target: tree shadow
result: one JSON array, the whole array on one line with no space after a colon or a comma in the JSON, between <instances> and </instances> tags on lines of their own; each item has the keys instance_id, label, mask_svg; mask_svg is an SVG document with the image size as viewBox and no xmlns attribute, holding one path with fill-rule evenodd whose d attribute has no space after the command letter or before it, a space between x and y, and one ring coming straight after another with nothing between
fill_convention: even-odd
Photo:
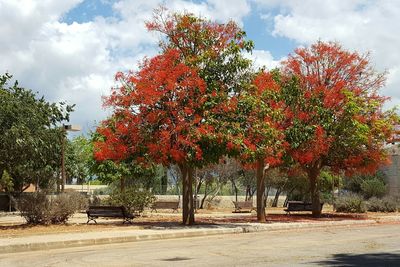
<instances>
[{"instance_id":1,"label":"tree shadow","mask_svg":"<svg viewBox=\"0 0 400 267\"><path fill-rule=\"evenodd\" d=\"M400 254L390 253L370 253L368 254L337 254L333 255L333 258L322 261L316 262L312 262L315 264L325 266L340 266L347 267L360 266L367 267L371 266L375 267L384 266L400 266Z\"/></svg>"}]
</instances>

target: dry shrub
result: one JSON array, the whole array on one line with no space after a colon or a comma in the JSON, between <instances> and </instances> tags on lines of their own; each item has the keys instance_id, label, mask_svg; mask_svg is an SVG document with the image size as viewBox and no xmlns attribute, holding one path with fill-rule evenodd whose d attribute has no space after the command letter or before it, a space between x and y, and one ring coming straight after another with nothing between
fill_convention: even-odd
<instances>
[{"instance_id":1,"label":"dry shrub","mask_svg":"<svg viewBox=\"0 0 400 267\"><path fill-rule=\"evenodd\" d=\"M23 195L17 202L19 211L21 212L21 216L24 217L28 224L55 224L66 223L71 216L77 211L85 209L87 206L88 201L85 197L78 193L66 193L50 197L43 192L35 192L35 193Z\"/></svg>"}]
</instances>

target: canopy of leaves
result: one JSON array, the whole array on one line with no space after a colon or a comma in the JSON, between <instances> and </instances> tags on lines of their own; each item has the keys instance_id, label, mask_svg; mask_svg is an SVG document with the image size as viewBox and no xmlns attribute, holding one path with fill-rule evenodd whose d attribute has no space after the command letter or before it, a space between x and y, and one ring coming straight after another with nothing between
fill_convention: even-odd
<instances>
[{"instance_id":1,"label":"canopy of leaves","mask_svg":"<svg viewBox=\"0 0 400 267\"><path fill-rule=\"evenodd\" d=\"M384 147L385 141L392 135L394 126L398 118L393 110L383 111L383 105L386 99L378 94L378 90L384 85L385 77L384 73L376 73L371 66L368 55L360 55L355 52L348 52L336 43L318 42L308 48L300 48L283 63L283 71L286 76L282 90L284 99L287 106L285 111L286 119L285 131L286 139L290 146L289 152L294 160L306 169L320 169L324 166L328 166L336 171L343 170L350 174L356 172L370 172L376 170L378 166L388 159Z\"/></svg>"},{"instance_id":2,"label":"canopy of leaves","mask_svg":"<svg viewBox=\"0 0 400 267\"><path fill-rule=\"evenodd\" d=\"M8 74L0 76L0 174L6 169L13 179L14 186L17 191L21 191L24 185L31 183L46 183L47 178L52 177L55 171L60 165L62 131L56 127L63 121L68 119L73 106L69 106L64 103L49 103L43 97L39 98L30 90L19 87L17 81L11 86L7 85L12 76Z\"/></svg>"},{"instance_id":3,"label":"canopy of leaves","mask_svg":"<svg viewBox=\"0 0 400 267\"><path fill-rule=\"evenodd\" d=\"M252 43L244 40L245 34L232 22L220 24L202 19L189 14L170 14L165 17L162 9L156 13L153 22L146 23L149 29L163 34L165 38L161 43L162 53L154 58L144 60L138 72L117 73L116 78L122 85L113 91L112 95L105 100L106 105L114 108L114 115L98 128L98 133L104 138L95 144L95 155L98 160L119 160L132 159L142 162L157 162L165 165L185 163L194 166L202 166L211 162L216 162L226 151L226 141L231 135L225 131L226 118L225 114L228 110L237 108L234 96L241 90L243 84L249 80L250 61L243 58L241 51L252 49Z\"/></svg>"},{"instance_id":4,"label":"canopy of leaves","mask_svg":"<svg viewBox=\"0 0 400 267\"><path fill-rule=\"evenodd\" d=\"M76 179L78 184L84 183L91 178L90 166L93 164L93 144L90 139L83 136L78 136L73 139L67 142L66 149L66 168L67 176L71 181L74 177Z\"/></svg>"},{"instance_id":5,"label":"canopy of leaves","mask_svg":"<svg viewBox=\"0 0 400 267\"><path fill-rule=\"evenodd\" d=\"M269 72L262 71L255 76L252 84L248 89L243 91L238 98L237 108L232 112L233 116L230 131L235 134L232 142L228 142L227 146L228 150L239 150L242 161L248 165L260 159L264 159L270 166L274 166L280 163L286 144L284 138L282 125L284 104L280 99L281 90L279 83L279 74L277 71Z\"/></svg>"}]
</instances>

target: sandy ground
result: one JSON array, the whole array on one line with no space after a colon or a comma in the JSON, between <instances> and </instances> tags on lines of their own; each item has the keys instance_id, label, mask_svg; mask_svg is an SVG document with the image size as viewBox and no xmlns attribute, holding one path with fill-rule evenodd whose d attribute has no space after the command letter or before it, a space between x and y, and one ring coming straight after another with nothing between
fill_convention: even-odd
<instances>
[{"instance_id":1,"label":"sandy ground","mask_svg":"<svg viewBox=\"0 0 400 267\"><path fill-rule=\"evenodd\" d=\"M23 218L14 213L10 215L6 213L0 214L0 237L14 237L30 235L59 233L76 232L103 231L108 231L125 229L142 229L158 227L170 227L179 226L181 221L181 212L175 213L167 211L157 213L146 212L141 216L134 219L132 224L122 224L122 219L112 219L100 218L97 220L98 224L91 223L86 225L87 218L85 213L76 213L66 224L56 225L30 225L26 224ZM400 220L400 213L375 213L353 214L334 213L329 207L323 211L323 215L319 218L313 218L310 213L299 213L290 215L286 215L282 208L271 208L267 209L267 223L274 223L309 222L352 220L362 220L371 219L384 222L394 218ZM196 216L196 224L225 224L242 223L257 222L255 211L251 213L232 213L232 209L219 209L217 210L199 210Z\"/></svg>"}]
</instances>

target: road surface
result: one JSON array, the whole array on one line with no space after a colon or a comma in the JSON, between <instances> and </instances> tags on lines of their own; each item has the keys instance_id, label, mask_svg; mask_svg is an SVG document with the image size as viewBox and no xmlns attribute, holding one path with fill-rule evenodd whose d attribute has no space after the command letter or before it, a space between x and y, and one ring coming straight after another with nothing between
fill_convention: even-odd
<instances>
[{"instance_id":1,"label":"road surface","mask_svg":"<svg viewBox=\"0 0 400 267\"><path fill-rule=\"evenodd\" d=\"M400 266L400 224L386 224L386 225L319 228L264 232L166 240L128 243L42 251L7 254L0 254L0 266L58 266L191 266Z\"/></svg>"}]
</instances>

